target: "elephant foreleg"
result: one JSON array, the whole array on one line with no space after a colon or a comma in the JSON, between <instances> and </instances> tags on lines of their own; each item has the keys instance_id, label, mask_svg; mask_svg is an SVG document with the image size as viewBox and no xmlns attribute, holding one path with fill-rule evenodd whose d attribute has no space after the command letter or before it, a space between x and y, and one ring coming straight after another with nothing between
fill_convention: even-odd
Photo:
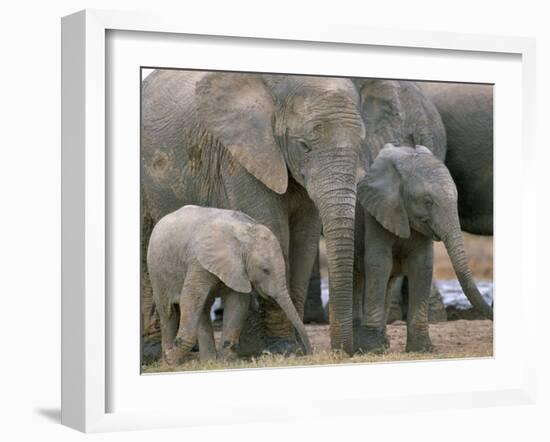
<instances>
[{"instance_id":1,"label":"elephant foreleg","mask_svg":"<svg viewBox=\"0 0 550 442\"><path fill-rule=\"evenodd\" d=\"M321 227L320 219L316 215L308 217L302 216L291 226L290 233L289 263L290 270L290 294L299 315L303 320L305 302L311 274L318 252ZM315 214L316 210L312 203L311 211Z\"/></svg>"},{"instance_id":2,"label":"elephant foreleg","mask_svg":"<svg viewBox=\"0 0 550 442\"><path fill-rule=\"evenodd\" d=\"M393 258L391 248L386 245L378 247L372 243L365 254L365 293L363 305L363 321L362 319L363 332L361 333L362 341L356 344L356 348L360 351L369 352L382 352L387 349L388 343L385 332L386 320L386 297L388 284L393 266Z\"/></svg>"},{"instance_id":3,"label":"elephant foreleg","mask_svg":"<svg viewBox=\"0 0 550 442\"><path fill-rule=\"evenodd\" d=\"M321 227L321 223L315 207L311 201L307 198L291 216L289 250L289 262L287 279L289 282L289 290L291 298L301 319L303 319L306 299L311 273L318 251ZM295 346L296 338L294 327L291 325L281 308L277 309L278 318L277 323L284 325L284 329L280 335L284 337L289 336Z\"/></svg>"},{"instance_id":4,"label":"elephant foreleg","mask_svg":"<svg viewBox=\"0 0 550 442\"><path fill-rule=\"evenodd\" d=\"M145 341L158 340L158 333L160 325L158 319L158 313L155 308L153 300L153 293L152 286L146 260L148 241L152 231L154 224L153 218L146 212L144 197L142 194L142 215L141 238L141 309L142 335Z\"/></svg>"},{"instance_id":5,"label":"elephant foreleg","mask_svg":"<svg viewBox=\"0 0 550 442\"><path fill-rule=\"evenodd\" d=\"M433 348L429 335L429 323L428 319L429 307L429 301L431 288L433 269L433 249L432 240L426 239L421 245L415 248L415 252L410 254L407 263L409 301L407 319L407 338L406 351L411 352L420 352L431 351Z\"/></svg>"},{"instance_id":6,"label":"elephant foreleg","mask_svg":"<svg viewBox=\"0 0 550 442\"><path fill-rule=\"evenodd\" d=\"M224 296L224 312L222 333L221 342L221 352L223 359L228 360L236 359L238 356L238 348L241 331L243 329L250 303L251 297L250 295L232 291Z\"/></svg>"}]
</instances>

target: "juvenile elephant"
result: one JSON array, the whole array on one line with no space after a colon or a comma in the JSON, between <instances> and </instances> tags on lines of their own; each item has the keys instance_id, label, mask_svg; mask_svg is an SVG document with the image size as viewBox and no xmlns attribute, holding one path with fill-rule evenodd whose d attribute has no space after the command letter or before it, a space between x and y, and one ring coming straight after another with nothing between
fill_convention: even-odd
<instances>
[{"instance_id":1,"label":"juvenile elephant","mask_svg":"<svg viewBox=\"0 0 550 442\"><path fill-rule=\"evenodd\" d=\"M493 314L491 307L486 304L477 288L467 264L457 209L457 191L448 169L425 146L407 147L388 144L381 151L358 186L358 199L364 210L364 276L365 284L364 288L361 324L362 335L357 349L361 351L383 351L388 344L385 334L386 314L385 310L387 289L391 278L400 275L408 276L409 302L407 320L407 351L430 351L432 347L428 330L428 309L433 270L433 240L444 242L463 291L474 307L492 320Z\"/></svg>"},{"instance_id":2,"label":"juvenile elephant","mask_svg":"<svg viewBox=\"0 0 550 442\"><path fill-rule=\"evenodd\" d=\"M352 316L353 253L357 177L365 130L359 110L359 96L351 80L340 78L167 70L158 70L147 76L142 86L142 249L146 246L153 225L163 216L186 204L194 204L242 211L270 229L279 241L285 261L291 298L301 317L310 273L315 257L322 223L326 240L331 303L331 343L333 348L353 353ZM273 303L265 302L266 345L271 352L287 352L296 348L294 330L282 311ZM142 285L145 331L150 327L150 294L146 265L142 262Z\"/></svg>"},{"instance_id":3,"label":"juvenile elephant","mask_svg":"<svg viewBox=\"0 0 550 442\"><path fill-rule=\"evenodd\" d=\"M261 297L269 297L276 301L298 332L307 354L311 353L311 348L305 328L291 300L287 289L285 265L280 245L270 230L241 212L188 205L163 217L154 227L150 239L147 254L147 262L153 290L153 297L160 318L162 355L166 362L173 364L179 362L193 348L198 336L200 357L204 359L216 357L216 350L210 315L210 308L216 295L224 296L225 305L222 336L222 353L224 358L236 358L241 329L248 310L252 287Z\"/></svg>"}]
</instances>

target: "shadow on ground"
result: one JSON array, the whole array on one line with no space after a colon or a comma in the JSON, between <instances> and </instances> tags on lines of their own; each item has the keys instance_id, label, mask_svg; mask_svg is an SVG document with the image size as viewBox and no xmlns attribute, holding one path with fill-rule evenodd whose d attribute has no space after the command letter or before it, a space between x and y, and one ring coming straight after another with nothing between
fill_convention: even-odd
<instances>
[{"instance_id":1,"label":"shadow on ground","mask_svg":"<svg viewBox=\"0 0 550 442\"><path fill-rule=\"evenodd\" d=\"M38 408L40 409L35 409L35 412L39 415L48 420L54 423L61 423L61 410L57 408Z\"/></svg>"}]
</instances>

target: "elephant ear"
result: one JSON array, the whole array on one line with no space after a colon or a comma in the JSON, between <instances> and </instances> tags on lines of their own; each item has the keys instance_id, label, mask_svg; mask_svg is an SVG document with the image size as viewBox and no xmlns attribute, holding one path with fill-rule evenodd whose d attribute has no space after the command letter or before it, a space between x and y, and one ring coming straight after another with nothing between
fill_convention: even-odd
<instances>
[{"instance_id":1,"label":"elephant ear","mask_svg":"<svg viewBox=\"0 0 550 442\"><path fill-rule=\"evenodd\" d=\"M248 276L246 272L242 249L243 245L234 235L230 228L223 223L218 223L214 222L205 227L203 231L197 234L194 246L196 257L202 267L219 278L228 287L238 292L245 293L249 293L252 289Z\"/></svg>"},{"instance_id":2,"label":"elephant ear","mask_svg":"<svg viewBox=\"0 0 550 442\"><path fill-rule=\"evenodd\" d=\"M358 197L360 202L363 206L385 229L402 238L408 238L410 235L410 229L409 222L405 207L402 188L403 184L401 176L394 163L392 156L383 154L387 151L386 147L376 159L366 174L364 179L358 185Z\"/></svg>"},{"instance_id":3,"label":"elephant ear","mask_svg":"<svg viewBox=\"0 0 550 442\"><path fill-rule=\"evenodd\" d=\"M286 162L273 134L274 105L273 98L260 77L250 74L212 73L201 79L196 86L199 118L211 134L230 151L233 157L250 173L273 191L282 194L286 192L288 181Z\"/></svg>"}]
</instances>

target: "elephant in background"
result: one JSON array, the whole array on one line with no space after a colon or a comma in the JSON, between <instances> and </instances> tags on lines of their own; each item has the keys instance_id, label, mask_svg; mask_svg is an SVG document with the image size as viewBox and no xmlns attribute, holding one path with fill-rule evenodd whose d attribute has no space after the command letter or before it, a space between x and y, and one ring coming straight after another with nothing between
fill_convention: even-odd
<instances>
[{"instance_id":1,"label":"elephant in background","mask_svg":"<svg viewBox=\"0 0 550 442\"><path fill-rule=\"evenodd\" d=\"M447 134L447 155L445 162L458 189L458 210L462 230L479 235L493 235L493 86L480 84L441 83L419 82L419 86L440 112Z\"/></svg>"},{"instance_id":2,"label":"elephant in background","mask_svg":"<svg viewBox=\"0 0 550 442\"><path fill-rule=\"evenodd\" d=\"M290 295L299 315L303 316L304 300L322 226L326 240L331 303L330 314L332 348L353 353L352 311L353 259L355 218L356 185L363 163L365 128L359 109L359 96L351 80L340 78L168 70L156 70L142 82L142 153L142 254L144 258L152 228L160 218L184 205L191 204L237 210L248 215L271 230L280 244L285 262ZM265 301L265 344L272 353L293 351L297 348L294 330L283 311L273 302ZM142 287L144 332L148 333L155 326L150 316L152 296L146 262L142 258Z\"/></svg>"},{"instance_id":3,"label":"elephant in background","mask_svg":"<svg viewBox=\"0 0 550 442\"><path fill-rule=\"evenodd\" d=\"M415 82L394 80L372 79L353 79L361 99L361 114L365 124L366 134L364 147L368 148L371 159L375 158L387 143L402 146L409 146L422 145L430 149L435 156L441 160L445 160L447 147L446 132L441 118L437 109L431 101Z\"/></svg>"},{"instance_id":4,"label":"elephant in background","mask_svg":"<svg viewBox=\"0 0 550 442\"><path fill-rule=\"evenodd\" d=\"M406 351L430 351L432 346L428 330L428 312L433 270L433 240L444 242L462 289L473 306L489 319L493 317L492 309L483 299L477 288L467 264L457 208L457 190L448 169L429 149L423 146L407 147L388 144L381 151L358 186L358 199L364 210L364 283L363 287L361 327L356 345L357 351L374 352L384 351L389 344L385 333L387 290L392 277L403 275L408 276L409 298L407 321L407 338Z\"/></svg>"},{"instance_id":5,"label":"elephant in background","mask_svg":"<svg viewBox=\"0 0 550 442\"><path fill-rule=\"evenodd\" d=\"M147 254L147 263L152 284L154 301L160 316L162 353L164 360L170 364L177 364L189 353L198 338L201 359L211 359L216 357L216 349L210 315L210 308L216 295L222 295L225 302L222 337L222 354L225 359L235 359L237 355L240 334L249 306L252 287L261 296L275 300L298 332L307 354L311 354L311 346L304 326L293 304L287 289L284 259L278 241L269 229L240 212L187 205L162 218L155 226L151 234Z\"/></svg>"}]
</instances>

